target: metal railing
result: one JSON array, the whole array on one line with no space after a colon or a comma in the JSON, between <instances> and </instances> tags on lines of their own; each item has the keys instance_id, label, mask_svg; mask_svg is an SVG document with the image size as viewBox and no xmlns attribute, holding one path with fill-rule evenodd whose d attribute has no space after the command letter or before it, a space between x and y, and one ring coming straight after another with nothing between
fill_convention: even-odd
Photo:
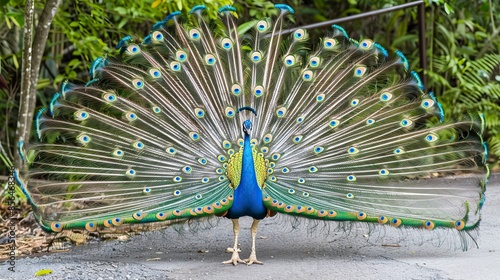
<instances>
[{"instance_id":1,"label":"metal railing","mask_svg":"<svg viewBox=\"0 0 500 280\"><path fill-rule=\"evenodd\" d=\"M288 29L282 31L282 35L283 34L291 33L300 28L305 29L312 29L322 27L331 26L331 25L343 22L348 22L369 17L392 12L403 9L411 8L417 6L418 8L417 15L418 13L418 22L419 50L420 62L422 69L421 77L425 88L427 84L427 78L424 72L427 69L425 27L425 6L424 0L415 1L395 6L376 10L336 19L321 22Z\"/></svg>"}]
</instances>

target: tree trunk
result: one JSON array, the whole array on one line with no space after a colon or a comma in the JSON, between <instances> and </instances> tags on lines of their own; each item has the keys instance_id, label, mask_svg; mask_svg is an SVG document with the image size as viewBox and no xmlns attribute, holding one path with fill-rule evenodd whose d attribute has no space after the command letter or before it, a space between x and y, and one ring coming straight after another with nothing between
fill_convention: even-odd
<instances>
[{"instance_id":1,"label":"tree trunk","mask_svg":"<svg viewBox=\"0 0 500 280\"><path fill-rule=\"evenodd\" d=\"M31 128L33 121L34 112L36 104L36 92L40 67L44 52L47 38L50 30L51 23L62 0L48 0L41 15L33 38L34 20L34 0L27 0L25 10L24 45L22 64L21 93L20 98L20 106L18 118L18 124L16 132L16 138L17 142L22 141L29 141ZM19 169L22 164L19 153L15 153L15 167Z\"/></svg>"}]
</instances>

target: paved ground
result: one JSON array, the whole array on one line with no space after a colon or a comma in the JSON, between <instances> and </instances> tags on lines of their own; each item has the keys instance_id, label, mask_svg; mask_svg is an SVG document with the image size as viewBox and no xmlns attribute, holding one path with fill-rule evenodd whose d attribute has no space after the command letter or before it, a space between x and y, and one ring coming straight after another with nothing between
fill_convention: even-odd
<instances>
[{"instance_id":1,"label":"paved ground","mask_svg":"<svg viewBox=\"0 0 500 280\"><path fill-rule=\"evenodd\" d=\"M257 248L257 256L265 265L239 266L223 265L220 262L231 257L224 249L232 244L232 233L230 220L221 219L219 225L210 230L202 231L194 235L190 233L180 235L171 228L160 232L147 233L124 242L116 241L79 246L67 253L60 253L17 260L15 273L10 272L6 263L0 263L0 279L33 279L35 273L41 269L51 269L54 273L37 279L233 279L391 279L500 279L500 220L497 216L500 211L500 175L491 177L487 192L487 200L483 210L483 218L480 232L479 249L474 248L466 252L450 249L448 245L437 247L429 243L414 245L420 241L422 231L411 231L405 242L400 242L398 231L388 227L384 237L380 237L380 230L375 234L366 234L367 229L361 229L361 233L348 235L332 232L328 236L317 230L312 235L302 226L297 230L290 230L290 226L281 226L277 220L269 219L261 223ZM243 258L248 256L250 248L250 237L249 230L252 219L241 219L242 232L240 239ZM442 238L454 236L441 232ZM402 245L395 248L394 244Z\"/></svg>"}]
</instances>

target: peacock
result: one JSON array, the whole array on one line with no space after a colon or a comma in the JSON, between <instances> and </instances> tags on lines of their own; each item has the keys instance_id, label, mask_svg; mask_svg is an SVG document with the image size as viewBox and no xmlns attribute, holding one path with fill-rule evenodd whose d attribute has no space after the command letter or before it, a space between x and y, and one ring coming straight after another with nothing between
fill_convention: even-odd
<instances>
[{"instance_id":1,"label":"peacock","mask_svg":"<svg viewBox=\"0 0 500 280\"><path fill-rule=\"evenodd\" d=\"M445 121L444 109L432 92L426 92L418 74L410 70L409 61L399 50L391 53L371 39L351 39L343 28L336 25L312 47L306 29L297 29L288 34L283 33L295 11L285 4L275 4L279 14L272 19L255 20L247 34L239 35L235 8L229 5L219 8L219 20L210 20L204 13L205 5L194 6L187 16L175 11L154 25L142 42L128 35L117 44L118 56L97 58L91 65L89 82L83 85L65 82L47 107L37 113L35 120L37 143L19 142L18 149L24 164L14 175L32 207L34 216L44 230L57 233L67 229L83 229L91 232L130 224L190 221L199 218L222 217L231 219L234 233L232 256L225 264L263 264L256 257L256 238L259 221L277 215L347 225L391 226L411 231L445 231L460 238L459 246L465 250L475 243L489 172L487 165L488 148L483 138L484 116L470 113L452 121ZM239 217L252 216L251 234L252 245L249 259L241 259L238 251ZM439 185L431 178L442 178ZM460 185L453 180L462 178Z\"/></svg>"}]
</instances>

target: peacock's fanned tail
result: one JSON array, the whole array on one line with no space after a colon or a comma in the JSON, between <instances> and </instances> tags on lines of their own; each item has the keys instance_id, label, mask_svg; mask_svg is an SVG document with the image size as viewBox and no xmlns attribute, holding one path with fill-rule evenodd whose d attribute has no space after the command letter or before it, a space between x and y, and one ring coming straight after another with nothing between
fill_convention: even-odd
<instances>
[{"instance_id":1,"label":"peacock's fanned tail","mask_svg":"<svg viewBox=\"0 0 500 280\"><path fill-rule=\"evenodd\" d=\"M39 144L20 144L20 151L29 167L17 178L33 207L35 215L45 229L56 231L73 228L95 229L123 224L185 219L224 214L232 206L234 190L240 179L241 148L243 144L241 125L248 118L254 125L251 142L255 157L265 158L255 167L265 206L269 211L315 219L375 223L435 230L445 228L467 231L478 227L488 172L486 165L487 147L481 136L484 122L481 115L470 114L453 121L444 121L444 111L432 93L425 93L418 75L409 70L408 60L397 50L392 58L384 48L368 39L353 40L337 25L310 51L306 30L299 29L288 35L280 35L293 9L285 5L276 5L280 12L276 18L257 21L250 34L239 37L233 7L225 6L219 10L221 20L209 23L202 14L204 6L194 6L187 19L176 12L154 26L152 32L140 44L127 37L119 43L120 58L99 58L91 67L92 80L84 86L65 85L60 93L55 95L48 109L39 112L36 122Z\"/></svg>"}]
</instances>

